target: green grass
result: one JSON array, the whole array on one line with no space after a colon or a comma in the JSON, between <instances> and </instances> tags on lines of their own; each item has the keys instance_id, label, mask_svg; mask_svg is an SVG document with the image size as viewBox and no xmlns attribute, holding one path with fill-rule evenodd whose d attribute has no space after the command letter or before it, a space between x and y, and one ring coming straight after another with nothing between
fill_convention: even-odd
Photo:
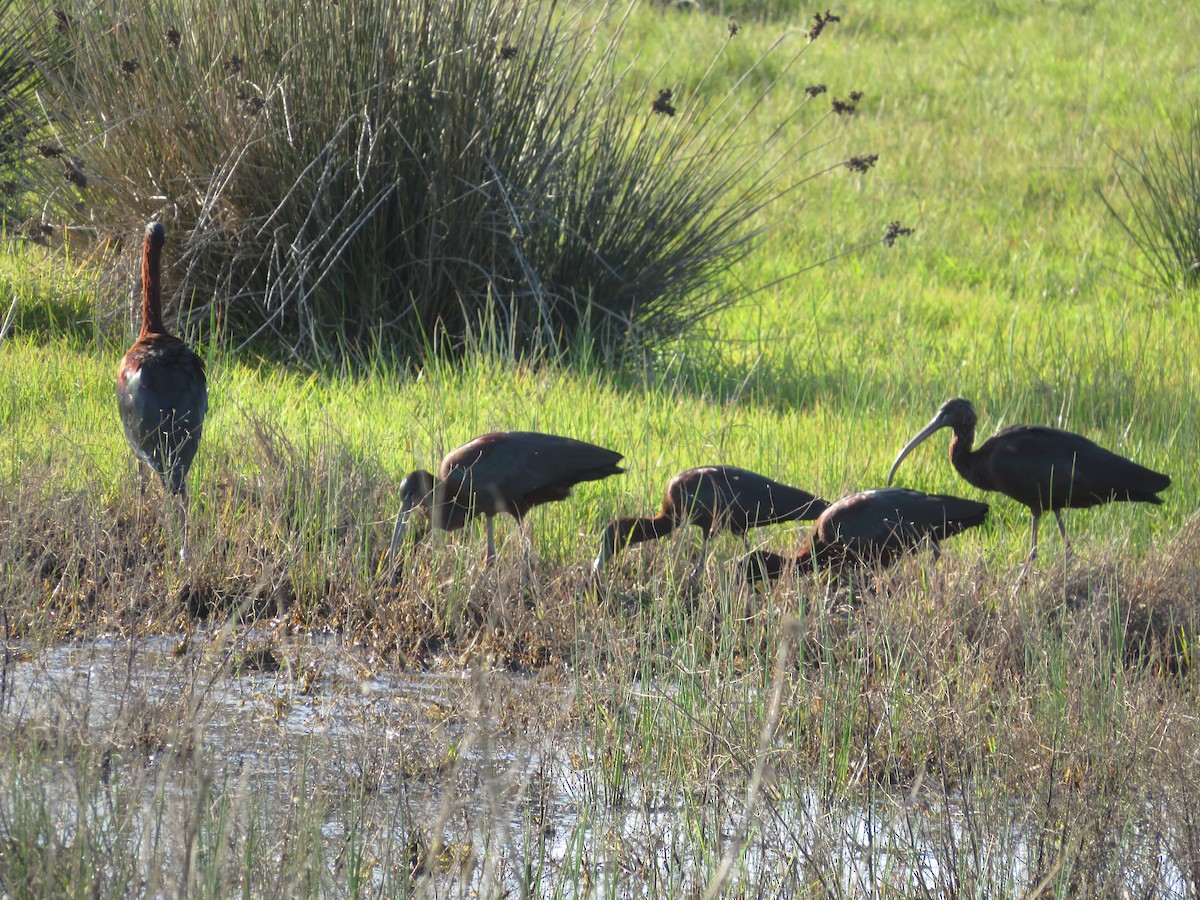
<instances>
[{"instance_id":1,"label":"green grass","mask_svg":"<svg viewBox=\"0 0 1200 900\"><path fill-rule=\"evenodd\" d=\"M880 481L895 450L947 395L962 394L978 404L983 436L995 425L1020 421L1061 424L1174 475L1166 511L1112 509L1070 516L1076 527L1099 536L1132 528L1144 546L1147 523L1176 524L1194 504L1185 487L1196 480L1195 368L1188 357L1200 325L1191 299L1160 296L1127 279L1135 251L1107 216L1092 186L1111 182L1111 150L1147 136L1161 121L1156 102L1186 73L1186 43L1155 39L1169 25L1115 5L1101 18L1069 5L1028 11L999 7L981 22L934 3L901 9L867 4L849 10L785 78L793 91L816 80L865 90L859 113L842 123L853 146L882 155L867 176L839 173L764 213L765 238L754 258L729 274L750 296L708 326L712 339L684 343L633 375L553 370L510 374L501 363L475 359L459 370L434 368L419 378L384 361L371 376L284 375L211 348L212 415L196 477L202 483L210 463L244 445L247 414L268 413L285 435L330 431L398 477L415 462L425 467L469 436L494 428L537 428L599 441L626 453L630 476L582 491L582 506L536 513L535 530L560 517L584 521L619 492L630 505L653 504L668 475L689 465L723 460L782 475L829 496ZM62 360L58 376L47 359L30 367L13 340L4 354L14 385L6 418L32 411L28 428L5 429L15 455L54 443L44 431L83 448L111 487L125 467L107 388L121 338L111 326L97 342L78 341L80 311L32 283L14 329L34 338L26 353ZM634 19L645 32L635 65L674 84L699 75L663 52L683 41L724 39L723 20L646 10ZM761 290L757 289L862 239L875 239L893 216L918 230L891 249L876 247ZM941 453L929 448L905 475L918 487L964 490ZM780 24L746 24L733 41L748 60L777 36ZM544 553L568 560L579 544L551 537ZM63 403L59 385L69 385L87 409ZM113 425L85 437L84 421ZM55 334L72 335L70 356Z\"/></svg>"},{"instance_id":2,"label":"green grass","mask_svg":"<svg viewBox=\"0 0 1200 900\"><path fill-rule=\"evenodd\" d=\"M623 888L703 894L752 798L751 836L733 871L735 891L797 894L912 894L904 868L938 863L930 878L941 894L1116 894L1127 872L1154 893L1154 837L1193 891L1200 878L1194 823L1196 693L1188 670L1197 621L1198 385L1196 296L1164 293L1135 276L1143 262L1094 190L1114 196L1113 155L1149 138L1195 90L1200 8L1157 15L1121 3L991 4L966 12L950 2L875 3L837 9L843 16L783 79L787 93L824 81L836 96L863 89L858 115L835 123L853 151L881 154L866 176L838 170L762 213L762 245L727 278L747 296L695 335L634 367L517 365L482 354L416 369L387 355L352 374L291 370L209 346L210 416L192 478L196 561L179 564L160 535L157 488L140 506L112 395L116 362L132 335L125 322L88 320L115 299L76 266L49 264L37 249L7 250L0 267L15 313L0 352L0 573L8 637L38 645L69 636L176 629L203 607L217 626L239 613L295 630L333 628L371 648L379 665L536 669L535 701L486 701L505 681L485 674L453 713L476 737L527 752L539 737L564 750L575 792L567 862L548 865L534 840L520 865L547 867L561 896L580 895L605 863ZM1016 421L1064 426L1173 477L1161 507L1125 503L1065 514L1077 558L1066 567L1054 528L1043 529L1042 557L1028 584L1013 584L1029 540L1028 511L1002 496L975 491L952 471L941 435L907 461L900 475L908 486L986 499L993 511L987 526L949 541L938 565L923 555L830 598L808 582L752 597L731 579L738 542L721 536L702 579L689 579L694 535L621 554L604 592L584 590L585 569L607 518L657 507L669 476L688 466L721 461L772 474L830 498L882 483L897 449L953 394L975 401L982 436ZM416 551L405 584L390 588L377 576L404 474L487 429L544 429L619 449L629 470L528 516L536 554L529 578L511 521L500 523L502 565L481 574L481 528ZM216 885L347 884L323 868L340 847L297 810L284 872L263 874L278 844L206 819L204 827L246 853L253 879L209 868ZM643 3L633 16L635 71L648 82L686 86L698 77L675 48L725 40L725 17L677 14ZM417 814L403 824L432 831L458 821L487 861L499 826L475 805L497 787L482 776L466 794L440 772L451 819ZM668 847L644 870L616 823L625 803L673 811ZM843 885L843 862L862 858L855 824L866 809L887 811L876 868ZM730 80L786 27L746 19L723 63ZM803 272L812 263L878 237L893 218L917 230L890 249L875 246ZM403 807L388 794L339 806L360 813L365 835ZM7 820L35 830L54 813L10 806L32 792L6 775ZM797 546L801 529L789 524L752 535L777 550ZM542 775L505 770L498 783L531 796ZM764 140L768 109L745 125L747 142ZM374 894L400 894L412 887L404 872ZM537 834L533 799L521 806L521 827ZM197 772L221 773L219 758L197 758ZM783 635L794 635L786 665L775 663ZM766 759L772 776L753 788L756 763ZM99 776L78 761L87 797ZM29 782L52 780L32 756ZM773 714L770 693L781 683L785 702ZM1025 875L1004 866L1020 849ZM809 172L812 158L785 161Z\"/></svg>"}]
</instances>

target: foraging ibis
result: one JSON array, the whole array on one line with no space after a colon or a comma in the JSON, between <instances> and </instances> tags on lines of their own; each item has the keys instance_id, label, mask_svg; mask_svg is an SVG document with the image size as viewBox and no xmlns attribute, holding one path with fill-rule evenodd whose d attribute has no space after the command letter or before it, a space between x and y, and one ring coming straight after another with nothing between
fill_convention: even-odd
<instances>
[{"instance_id":1,"label":"foraging ibis","mask_svg":"<svg viewBox=\"0 0 1200 900\"><path fill-rule=\"evenodd\" d=\"M1042 513L1053 510L1067 551L1069 547L1061 510L1065 508L1085 508L1113 501L1162 503L1156 493L1169 487L1171 479L1101 447L1078 434L1046 426L1013 424L996 432L977 449L972 449L977 418L971 402L955 397L943 403L932 420L904 446L896 458L888 479L889 486L900 463L916 446L943 427L951 428L950 459L961 476L976 488L1000 492L1029 507L1032 515L1032 540L1029 560L1036 558L1039 522Z\"/></svg>"},{"instance_id":2,"label":"foraging ibis","mask_svg":"<svg viewBox=\"0 0 1200 900\"><path fill-rule=\"evenodd\" d=\"M126 437L139 463L139 483L144 490L145 478L142 465L148 466L159 475L167 491L187 503L186 479L200 443L204 418L207 410L207 385L203 360L182 340L167 332L162 316L161 293L161 260L166 231L160 222L151 222L146 226L142 262L142 320L139 335L120 362L116 388L119 411Z\"/></svg>"},{"instance_id":3,"label":"foraging ibis","mask_svg":"<svg viewBox=\"0 0 1200 900\"><path fill-rule=\"evenodd\" d=\"M886 488L857 493L835 502L821 514L796 558L788 558L766 551L758 551L743 559L742 572L749 582L777 579L787 566L796 566L801 572L815 568L833 573L864 565L889 566L902 554L919 546L926 538L932 542L935 558L939 551L939 542L967 529L983 524L989 508L987 504L947 495L935 495L902 488Z\"/></svg>"},{"instance_id":4,"label":"foraging ibis","mask_svg":"<svg viewBox=\"0 0 1200 900\"><path fill-rule=\"evenodd\" d=\"M396 569L396 552L411 511L421 506L433 527L447 531L461 529L473 516L486 516L487 546L485 566L495 559L493 519L498 513L509 513L520 523L531 507L568 498L574 484L606 478L625 471L617 465L623 455L610 450L570 438L535 432L501 432L482 435L448 453L441 462L437 477L422 469L410 473L400 484L401 503L388 556L393 577Z\"/></svg>"},{"instance_id":5,"label":"foraging ibis","mask_svg":"<svg viewBox=\"0 0 1200 900\"><path fill-rule=\"evenodd\" d=\"M607 561L629 545L664 537L679 527L690 524L700 527L703 537L701 560L711 532L726 529L744 540L749 529L776 523L817 518L829 505L825 501L809 493L747 470L731 466L718 465L692 468L675 475L668 483L659 513L651 517L614 519L604 530L600 551L593 564L594 571L599 573Z\"/></svg>"}]
</instances>

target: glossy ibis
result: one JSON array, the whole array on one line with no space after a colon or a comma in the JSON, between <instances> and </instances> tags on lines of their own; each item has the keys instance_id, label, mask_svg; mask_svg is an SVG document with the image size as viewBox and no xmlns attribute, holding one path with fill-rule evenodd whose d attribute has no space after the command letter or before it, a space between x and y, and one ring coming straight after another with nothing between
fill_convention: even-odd
<instances>
[{"instance_id":1,"label":"glossy ibis","mask_svg":"<svg viewBox=\"0 0 1200 900\"><path fill-rule=\"evenodd\" d=\"M482 435L448 453L441 462L437 477L422 469L410 473L400 484L401 503L388 556L393 577L396 569L396 552L411 511L421 506L433 527L447 531L460 529L476 515L486 516L487 546L485 566L495 558L493 519L498 513L509 513L520 523L531 507L568 498L572 487L580 482L598 480L625 471L617 465L623 455L604 448L570 438L535 432L501 432Z\"/></svg>"},{"instance_id":2,"label":"glossy ibis","mask_svg":"<svg viewBox=\"0 0 1200 900\"><path fill-rule=\"evenodd\" d=\"M204 363L185 342L168 332L163 322L161 300L161 260L166 228L159 222L151 222L146 226L142 262L142 320L139 335L120 362L116 388L119 411L127 439L139 463L139 486L144 491L146 478L143 466L148 466L158 474L168 492L179 497L186 508L187 501L186 478L199 446L207 404L207 386Z\"/></svg>"},{"instance_id":3,"label":"glossy ibis","mask_svg":"<svg viewBox=\"0 0 1200 900\"><path fill-rule=\"evenodd\" d=\"M968 528L982 524L989 509L988 504L946 495L935 495L902 488L886 488L857 493L835 502L821 514L796 558L788 558L766 551L758 551L743 559L742 569L747 580L753 583L766 579L775 580L789 566L796 566L801 572L814 569L837 574L846 569L870 565L889 566L902 554L919 546L926 538L932 542L935 558L939 551L939 542Z\"/></svg>"},{"instance_id":4,"label":"glossy ibis","mask_svg":"<svg viewBox=\"0 0 1200 900\"><path fill-rule=\"evenodd\" d=\"M782 522L817 518L829 505L823 500L802 490L740 468L722 465L691 468L676 475L668 482L660 512L653 517L619 518L609 523L605 529L600 550L593 564L593 570L599 573L607 561L629 545L664 537L683 525L696 525L701 529L703 537L701 561L711 532L726 529L744 540L749 529Z\"/></svg>"},{"instance_id":5,"label":"glossy ibis","mask_svg":"<svg viewBox=\"0 0 1200 900\"><path fill-rule=\"evenodd\" d=\"M950 458L957 472L975 488L1000 492L1029 507L1032 515L1032 542L1029 560L1036 558L1039 521L1044 511L1053 511L1068 552L1069 545L1061 512L1062 508L1085 508L1113 501L1162 502L1156 494L1170 486L1171 477L1153 471L1105 449L1078 434L1046 426L1013 424L996 432L977 449L972 451L977 417L971 402L957 397L944 402L932 420L904 446L894 462L888 480L889 485L902 460L919 444L942 427L951 427Z\"/></svg>"}]
</instances>

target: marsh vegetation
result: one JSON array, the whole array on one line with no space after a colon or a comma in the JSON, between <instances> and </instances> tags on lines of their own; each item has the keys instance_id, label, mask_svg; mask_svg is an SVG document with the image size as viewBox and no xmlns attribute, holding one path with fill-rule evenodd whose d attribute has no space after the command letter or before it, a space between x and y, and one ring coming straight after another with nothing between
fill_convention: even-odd
<instances>
[{"instance_id":1,"label":"marsh vegetation","mask_svg":"<svg viewBox=\"0 0 1200 900\"><path fill-rule=\"evenodd\" d=\"M9 294L0 328L0 747L0 891L9 895L704 896L1194 895L1200 885L1200 706L1191 665L1200 608L1196 297L1181 276L1167 285L1097 193L1129 222L1137 186L1119 166L1182 120L1161 110L1195 91L1200 10L1156 17L1122 3L993 4L967 17L953 2L850 6L791 66L816 10L738 11L734 36L726 13L634 3L613 65L646 90L626 111L641 128L671 127L648 109L662 87L685 99L697 84L716 97L800 96L810 84L864 92L854 115L826 117L812 152L879 154L869 173L830 169L803 151L757 161L797 188L745 218L761 238L709 273L723 302L689 329L619 357L525 353L483 337L442 356L380 346L308 357L227 340L216 314L190 331L208 365L211 407L190 483L192 553L181 563L160 490L139 496L113 402L113 371L129 340L136 271L131 248L13 225L0 252L0 283ZM974 400L983 437L998 425L1029 421L1066 427L1173 477L1161 508L1117 504L1071 514L1072 559L1049 533L1030 578L1016 580L1029 544L1028 510L963 484L940 451L906 461L905 485L989 501L989 522L948 542L939 562L922 553L832 586L798 577L756 593L735 577L740 541L715 537L699 575L689 533L620 553L597 588L588 576L605 521L656 507L669 476L691 466L722 462L766 473L830 499L883 483L898 447L951 395ZM404 473L491 429L537 429L620 450L627 471L529 515L536 552L527 566L515 528L501 525L496 566L481 569L479 529L411 545L398 584L381 573ZM795 147L804 125L758 109L736 131L747 147ZM795 553L803 523L756 530L753 546ZM893 219L915 230L890 248L877 242ZM144 228L145 209L135 208L126 244Z\"/></svg>"}]
</instances>

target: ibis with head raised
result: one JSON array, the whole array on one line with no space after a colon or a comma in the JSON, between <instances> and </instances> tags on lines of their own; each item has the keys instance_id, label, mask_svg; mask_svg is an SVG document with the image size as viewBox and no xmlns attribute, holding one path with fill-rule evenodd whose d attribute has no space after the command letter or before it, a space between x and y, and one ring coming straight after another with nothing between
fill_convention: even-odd
<instances>
[{"instance_id":1,"label":"ibis with head raised","mask_svg":"<svg viewBox=\"0 0 1200 900\"><path fill-rule=\"evenodd\" d=\"M161 265L166 233L162 223L152 222L146 226L142 258L141 328L137 338L119 363L116 388L119 411L127 440L139 462L139 484L144 491L146 477L142 466L147 466L158 474L168 492L179 497L186 511L187 498L186 479L199 447L208 401L204 362L185 342L167 331L162 313Z\"/></svg>"},{"instance_id":2,"label":"ibis with head raised","mask_svg":"<svg viewBox=\"0 0 1200 900\"><path fill-rule=\"evenodd\" d=\"M1035 425L1013 425L998 430L977 449L973 449L977 415L970 401L956 397L943 403L932 420L902 448L894 462L888 480L889 486L901 462L913 449L941 428L951 428L950 459L961 477L977 488L1002 493L1031 509L1032 519L1031 560L1037 557L1039 519L1045 511L1053 511L1065 545L1070 551L1061 511L1065 508L1084 508L1115 501L1162 503L1157 494L1171 485L1170 477L1145 467L1101 447L1081 435L1051 427Z\"/></svg>"}]
</instances>

